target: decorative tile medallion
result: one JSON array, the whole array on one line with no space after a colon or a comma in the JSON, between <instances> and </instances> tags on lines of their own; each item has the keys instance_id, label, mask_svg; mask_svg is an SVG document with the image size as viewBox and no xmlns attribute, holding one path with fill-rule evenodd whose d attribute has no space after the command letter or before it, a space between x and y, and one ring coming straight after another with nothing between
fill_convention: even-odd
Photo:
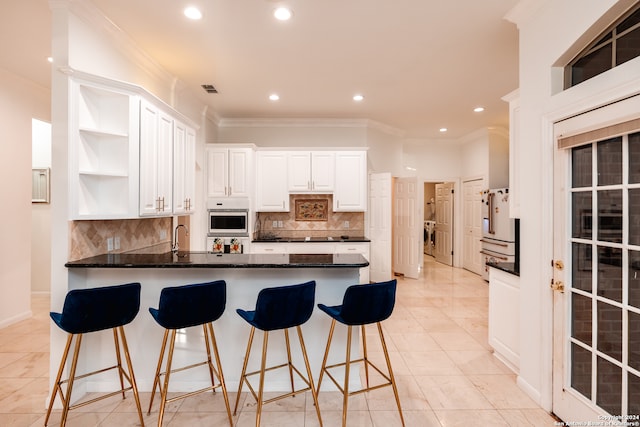
<instances>
[{"instance_id":1,"label":"decorative tile medallion","mask_svg":"<svg viewBox=\"0 0 640 427\"><path fill-rule=\"evenodd\" d=\"M328 199L299 199L295 201L295 221L328 221Z\"/></svg>"}]
</instances>

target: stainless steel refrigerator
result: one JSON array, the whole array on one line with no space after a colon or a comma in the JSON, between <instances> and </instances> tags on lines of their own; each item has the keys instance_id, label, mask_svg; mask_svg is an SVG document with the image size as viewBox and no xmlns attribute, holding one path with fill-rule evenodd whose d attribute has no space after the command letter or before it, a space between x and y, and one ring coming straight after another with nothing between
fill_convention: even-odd
<instances>
[{"instance_id":1,"label":"stainless steel refrigerator","mask_svg":"<svg viewBox=\"0 0 640 427\"><path fill-rule=\"evenodd\" d=\"M483 229L482 248L481 253L484 260L483 278L488 281L489 268L486 264L487 262L498 263L515 263L516 259L516 244L515 221L509 217L509 192L508 188L488 189L483 194Z\"/></svg>"}]
</instances>

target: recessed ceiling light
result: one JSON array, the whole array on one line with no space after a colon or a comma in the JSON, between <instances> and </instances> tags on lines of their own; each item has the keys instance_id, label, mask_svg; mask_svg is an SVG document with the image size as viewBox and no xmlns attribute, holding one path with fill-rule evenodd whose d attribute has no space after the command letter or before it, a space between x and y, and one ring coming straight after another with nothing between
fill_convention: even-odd
<instances>
[{"instance_id":1,"label":"recessed ceiling light","mask_svg":"<svg viewBox=\"0 0 640 427\"><path fill-rule=\"evenodd\" d=\"M473 109L475 110L472 111L477 112L482 112L484 111L484 107L479 106Z\"/></svg>"},{"instance_id":2,"label":"recessed ceiling light","mask_svg":"<svg viewBox=\"0 0 640 427\"><path fill-rule=\"evenodd\" d=\"M47 59L47 60L49 63L53 63L53 59L50 55Z\"/></svg>"},{"instance_id":3,"label":"recessed ceiling light","mask_svg":"<svg viewBox=\"0 0 640 427\"><path fill-rule=\"evenodd\" d=\"M363 101L364 97L362 94L357 94L353 96L353 100L358 102Z\"/></svg>"},{"instance_id":4,"label":"recessed ceiling light","mask_svg":"<svg viewBox=\"0 0 640 427\"><path fill-rule=\"evenodd\" d=\"M202 18L202 13L198 8L191 6L187 7L184 11L184 15L188 18L194 20L198 20Z\"/></svg>"},{"instance_id":5,"label":"recessed ceiling light","mask_svg":"<svg viewBox=\"0 0 640 427\"><path fill-rule=\"evenodd\" d=\"M440 128L439 131L443 133L446 132L447 132L448 129L444 127L442 128Z\"/></svg>"},{"instance_id":6,"label":"recessed ceiling light","mask_svg":"<svg viewBox=\"0 0 640 427\"><path fill-rule=\"evenodd\" d=\"M289 9L285 7L280 7L274 10L274 17L279 20L284 21L289 20L292 16L292 11Z\"/></svg>"},{"instance_id":7,"label":"recessed ceiling light","mask_svg":"<svg viewBox=\"0 0 640 427\"><path fill-rule=\"evenodd\" d=\"M278 101L280 99L279 95L275 94L271 94L270 96L269 94L269 99L272 101Z\"/></svg>"}]
</instances>

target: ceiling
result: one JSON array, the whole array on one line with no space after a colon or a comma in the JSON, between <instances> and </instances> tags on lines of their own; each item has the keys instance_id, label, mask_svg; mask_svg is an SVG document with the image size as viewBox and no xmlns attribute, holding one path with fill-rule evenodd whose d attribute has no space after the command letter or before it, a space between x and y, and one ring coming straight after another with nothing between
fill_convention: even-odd
<instances>
[{"instance_id":1,"label":"ceiling","mask_svg":"<svg viewBox=\"0 0 640 427\"><path fill-rule=\"evenodd\" d=\"M367 119L386 125L408 139L456 139L482 128L508 125L508 105L500 98L518 87L518 38L516 26L503 18L519 0L472 0L452 1L422 0L328 0L322 1L292 0L74 0L91 2L165 69L180 79L221 118L288 118ZM48 0L5 1L0 8L0 66L48 88L51 68L44 58L50 55L51 33L51 16ZM293 18L286 22L276 21L271 13L280 4L293 9ZM204 15L200 21L190 21L181 13L188 4L198 6ZM201 84L213 84L219 93L207 94ZM354 102L351 97L357 93L364 94L364 101ZM275 103L267 98L277 92L281 99ZM473 113L475 106L486 107L483 113ZM449 128L445 134L438 130L443 127Z\"/></svg>"}]
</instances>

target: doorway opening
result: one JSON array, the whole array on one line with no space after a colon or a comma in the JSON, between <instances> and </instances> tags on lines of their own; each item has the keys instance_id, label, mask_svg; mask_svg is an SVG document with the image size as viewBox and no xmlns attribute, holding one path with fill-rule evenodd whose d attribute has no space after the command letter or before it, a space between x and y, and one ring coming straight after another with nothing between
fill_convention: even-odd
<instances>
[{"instance_id":1,"label":"doorway opening","mask_svg":"<svg viewBox=\"0 0 640 427\"><path fill-rule=\"evenodd\" d=\"M423 226L423 254L434 257L436 261L453 267L454 243L454 194L455 182L424 182L424 211Z\"/></svg>"}]
</instances>

